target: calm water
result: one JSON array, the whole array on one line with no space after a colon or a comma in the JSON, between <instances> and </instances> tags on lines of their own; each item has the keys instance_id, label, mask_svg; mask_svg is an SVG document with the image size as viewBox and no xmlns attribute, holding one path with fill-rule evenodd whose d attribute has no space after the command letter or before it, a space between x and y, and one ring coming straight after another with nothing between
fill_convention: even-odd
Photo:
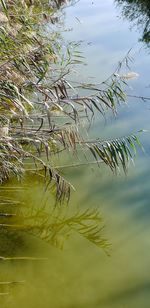
<instances>
[{"instance_id":1,"label":"calm water","mask_svg":"<svg viewBox=\"0 0 150 308\"><path fill-rule=\"evenodd\" d=\"M7 308L68 308L131 307L150 307L150 277L149 273L150 253L150 207L149 203L150 197L150 133L146 132L140 137L145 149L145 155L140 150L135 161L135 166L131 165L127 176L120 174L115 178L106 167L97 168L93 166L65 170L65 174L77 189L72 195L70 209L63 209L62 216L71 215L78 210L97 208L101 213L105 226L103 235L112 246L109 250L110 256L81 236L75 230L71 229L58 233L56 246L61 246L65 238L64 250L38 239L38 236L27 236L26 232L17 232L13 230L9 236L4 229L0 236L1 240L1 256L26 256L48 259L42 260L27 260L1 261L0 266L1 277L0 282L16 281L21 283L0 285L0 293L7 293L0 296L0 307ZM82 41L81 48L86 58L87 66L78 67L78 72L74 73L88 83L92 81L100 82L112 73L118 63L132 46L134 59L131 69L139 74L139 78L130 82L129 94L150 96L149 79L149 71L150 53L143 43L139 43L140 32L135 27L131 31L129 21L122 21L119 9L115 7L113 0L83 0L66 10L66 29L73 28L71 32L65 32L64 36L68 40ZM0 188L0 192L2 203L7 203L7 207L13 207L13 213L28 213L33 207L32 216L35 216L34 223L38 223L34 208L46 210L53 217L59 214L53 212L51 207L52 199L47 192L44 196L42 184L35 178L29 178L21 184L11 183ZM107 125L102 119L100 122L96 121L91 133L97 136L114 137L121 136L142 129L150 130L150 102L145 102L135 99L130 99L127 106L121 107L117 118L107 118ZM21 202L23 212L18 211L20 203L16 202Z\"/></svg>"}]
</instances>

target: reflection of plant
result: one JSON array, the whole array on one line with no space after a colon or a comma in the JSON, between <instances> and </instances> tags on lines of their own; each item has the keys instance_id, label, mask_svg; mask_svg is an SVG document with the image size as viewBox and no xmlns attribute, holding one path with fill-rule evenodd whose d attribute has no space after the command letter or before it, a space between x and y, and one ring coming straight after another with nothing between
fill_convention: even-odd
<instances>
[{"instance_id":1,"label":"reflection of plant","mask_svg":"<svg viewBox=\"0 0 150 308\"><path fill-rule=\"evenodd\" d=\"M107 241L103 236L103 224L101 215L97 209L93 209L79 210L73 214L69 214L69 209L62 207L61 208L57 207L50 212L49 213L43 208L37 210L35 207L25 208L20 206L20 209L18 209L16 214L12 214L4 213L1 216L1 220L0 227L7 231L8 235L15 232L23 232L28 233L35 236L44 241L57 247L62 248L66 239L70 237L72 233L77 232L78 234L97 246L104 249L108 254L108 249L109 245Z\"/></svg>"},{"instance_id":2,"label":"reflection of plant","mask_svg":"<svg viewBox=\"0 0 150 308\"><path fill-rule=\"evenodd\" d=\"M149 47L150 39L150 4L149 0L115 0L116 3L120 6L122 6L122 10L123 16L133 22L136 22L139 27L142 28L143 32L142 38L141 40L147 44Z\"/></svg>"},{"instance_id":3,"label":"reflection of plant","mask_svg":"<svg viewBox=\"0 0 150 308\"><path fill-rule=\"evenodd\" d=\"M45 241L61 248L62 248L65 240L70 236L72 232L76 232L80 235L88 240L97 246L107 251L108 245L109 247L107 240L103 237L102 233L103 227L99 227L102 223L102 218L98 210L94 209L88 209L84 211L78 211L72 215L64 214L60 214L61 211L57 211L57 215L53 212L49 219L45 218L45 223L42 216L42 223L38 223L38 214L37 216L37 220L34 216L35 222L35 227L33 223L32 229L28 231L38 236Z\"/></svg>"},{"instance_id":4,"label":"reflection of plant","mask_svg":"<svg viewBox=\"0 0 150 308\"><path fill-rule=\"evenodd\" d=\"M23 185L9 186L4 185L0 192L0 197L1 201L0 206L0 240L4 242L0 249L0 255L3 259L7 260L10 256L17 259L17 257L20 252L26 245L26 239L28 242L28 234L36 237L59 248L63 248L63 243L75 233L88 240L100 248L104 249L108 253L109 244L103 235L104 223L100 211L95 208L86 208L82 209L78 208L71 208L64 204L60 206L53 207L52 199L47 190L41 198L36 198L36 192L40 190L40 197L43 192L43 184L41 183L36 184L38 176L35 176L32 180L32 190L27 178ZM27 182L29 186L25 186ZM7 196L6 193L6 188L7 190Z\"/></svg>"},{"instance_id":5,"label":"reflection of plant","mask_svg":"<svg viewBox=\"0 0 150 308\"><path fill-rule=\"evenodd\" d=\"M15 205L16 209L15 212L10 205L6 212L0 213L0 237L3 242L3 250L6 252L2 254L2 250L1 248L0 262L6 262L11 261L16 262L42 261L46 258L41 258L26 256L16 256L18 245L22 247L23 243L24 235L32 235L45 242L61 249L63 248L65 241L71 237L75 232L98 247L103 249L106 253L108 255L110 251L108 242L103 235L103 223L101 215L97 209L93 209L79 210L72 214L68 214L69 208L63 207L57 207L48 213L44 208L38 208L29 206L29 207L21 203L16 204L12 199L10 203ZM11 288L26 281L17 281L0 281L0 295L7 295L11 292ZM5 206L9 205L9 200L4 198ZM11 250L11 249L13 249L13 255ZM5 237L3 238L4 233Z\"/></svg>"}]
</instances>

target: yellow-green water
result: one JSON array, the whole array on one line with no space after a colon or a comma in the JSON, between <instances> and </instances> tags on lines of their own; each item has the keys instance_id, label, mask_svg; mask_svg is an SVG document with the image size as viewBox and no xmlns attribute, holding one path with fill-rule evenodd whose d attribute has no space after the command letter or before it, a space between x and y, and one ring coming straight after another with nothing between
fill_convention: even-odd
<instances>
[{"instance_id":1,"label":"yellow-green water","mask_svg":"<svg viewBox=\"0 0 150 308\"><path fill-rule=\"evenodd\" d=\"M105 252L71 229L69 237L60 232L57 247L66 237L63 250L45 242L38 237L30 235L26 232L5 232L4 227L0 237L1 241L0 255L8 257L22 257L47 258L43 260L0 260L0 282L19 282L10 284L0 285L0 307L5 308L89 308L110 307L119 308L123 307L132 308L150 307L150 282L149 271L150 249L150 213L149 206L150 188L150 163L149 131L141 137L146 153L140 152L135 160L135 166L131 165L127 176L121 174L116 177L103 166L99 169L94 165L71 169L65 169L64 173L77 189L72 194L69 208L64 210L67 216L78 211L97 208L103 217L105 227L102 234L111 245L109 249L109 257ZM66 27L74 27L74 32L65 33L67 39L84 40L83 49L87 57L88 66L82 69L83 78L88 79L84 76L94 76L98 82L111 73L119 59L123 57L130 47L138 41L138 33L129 31L129 23L120 21L116 16L118 12L113 5L113 1L91 1L85 0L66 10ZM1 209L7 206L7 210L10 214L10 206L14 213L20 214L20 203L23 208L22 213L26 212L31 207L40 209L46 203L46 212L51 213L52 196L47 193L43 195L43 185L34 177L32 176L21 183L12 182L0 187L1 200L6 201L7 205L1 204ZM120 109L116 119L108 118L107 123L96 121L91 134L103 137L112 137L124 135L142 128L149 129L149 104L135 100L131 100L128 105ZM150 56L146 50L140 51L136 45L135 61L132 69L140 74L139 79L130 83L134 90L129 89L130 92L148 96L149 91L147 87L149 83L148 66ZM15 218L0 218L2 223L6 223L11 219L15 225ZM19 204L14 202L19 200Z\"/></svg>"},{"instance_id":2,"label":"yellow-green water","mask_svg":"<svg viewBox=\"0 0 150 308\"><path fill-rule=\"evenodd\" d=\"M1 261L1 281L17 281L22 283L1 287L1 293L10 293L0 297L2 307L41 307L142 307L140 306L149 307L149 264L150 252L149 247L150 243L149 236L150 231L148 215L149 176L142 163L138 161L138 171L134 169L130 173L127 178L119 176L115 178L108 172L104 173L104 168L100 171L95 170L91 171L90 168L80 170L80 179L82 187L76 174L72 180L77 188L77 192L73 196L71 205L72 209L67 210L71 212L77 207L81 209L91 207L98 207L102 215L105 222L105 228L102 232L111 244L109 249L110 257L102 250L72 231L70 236L65 242L63 250L48 244L36 237L30 236L22 232L16 232L8 239L1 239L3 255L7 256L47 258L46 260L27 260ZM40 194L37 184L30 189L27 189L23 192L19 192L13 198L13 200L24 199L27 206L32 204L41 207ZM59 241L64 234L60 232ZM141 179L147 181L142 183Z\"/></svg>"}]
</instances>

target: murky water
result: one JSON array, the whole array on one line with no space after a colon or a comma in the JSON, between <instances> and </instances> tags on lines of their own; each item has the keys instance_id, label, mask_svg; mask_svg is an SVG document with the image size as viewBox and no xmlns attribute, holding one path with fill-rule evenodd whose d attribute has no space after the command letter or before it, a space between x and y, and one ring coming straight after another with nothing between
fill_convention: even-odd
<instances>
[{"instance_id":1,"label":"murky water","mask_svg":"<svg viewBox=\"0 0 150 308\"><path fill-rule=\"evenodd\" d=\"M149 145L150 135L148 131L141 136L141 140L145 148L145 153L139 152L135 162L135 166L131 165L127 176L121 174L116 177L105 167L98 169L95 165L65 170L64 173L72 182L76 189L72 196L70 207L57 210L52 208L53 198L47 191L44 195L42 182L35 177L25 179L23 183L10 183L0 187L1 205L1 211L7 207L8 214L12 213L20 217L18 222L16 216L8 217L1 217L1 224L9 224L11 218L14 228L8 233L6 228L2 226L0 255L15 259L0 261L0 281L6 284L0 283L0 307L7 308L36 308L74 308L79 307L84 308L115 307L150 307L150 282L149 271L150 249L150 210L149 206L150 192L150 149ZM139 74L139 78L130 82L131 87L127 90L131 94L150 96L149 81L149 64L150 58L149 51L145 48L143 43L137 43L140 35L136 28L129 30L130 23L117 17L120 11L116 8L112 0L101 1L97 0L83 0L66 10L66 28L73 28L73 31L63 33L66 39L82 41L81 47L86 57L87 66L78 69L79 75L83 80L100 82L114 71L117 62L123 58L129 49L133 47L134 62L131 69ZM96 121L91 134L98 136L112 137L121 136L142 129L150 129L149 112L150 106L148 101L144 102L133 98L128 101L128 106L120 107L117 118L108 118L106 123ZM110 256L79 233L74 225L66 224L67 219L88 209L92 210L97 208L105 222L99 222L101 227L104 223L106 228L102 231L102 237L106 238L111 245L109 249ZM39 229L40 220L44 219L46 226L55 226L58 221L64 222L64 228L56 228L54 233L43 233L44 226ZM25 223L26 229L18 232L16 227L20 223ZM47 222L45 213L51 214ZM64 242L64 249L60 249ZM17 261L17 257L23 258ZM102 240L101 245L106 243ZM34 224L34 228L29 227Z\"/></svg>"}]
</instances>

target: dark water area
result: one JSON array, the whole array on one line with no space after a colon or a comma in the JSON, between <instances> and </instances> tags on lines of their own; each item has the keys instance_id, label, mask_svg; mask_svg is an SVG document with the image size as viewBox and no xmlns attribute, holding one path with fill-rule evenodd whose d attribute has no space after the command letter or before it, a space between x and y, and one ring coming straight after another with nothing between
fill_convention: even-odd
<instances>
[{"instance_id":1,"label":"dark water area","mask_svg":"<svg viewBox=\"0 0 150 308\"><path fill-rule=\"evenodd\" d=\"M90 133L93 136L104 138L120 137L142 129L147 130L140 136L145 152L139 149L134 164L130 164L128 173L126 177L122 172L115 177L105 165L99 168L95 165L75 167L63 170L64 175L69 179L76 189L72 194L69 207L53 208L53 197L47 190L44 194L44 185L36 176L26 177L23 182L12 181L0 187L1 213L4 207L12 217L1 217L0 224L8 224L12 220L15 229L9 231L3 226L0 235L1 242L0 255L12 258L8 260L0 259L0 307L7 308L43 308L88 308L111 307L146 308L150 307L150 280L149 271L150 249L150 123L150 100L142 100L129 96L127 104L119 107L117 116L108 115L107 120L96 118ZM149 28L149 1L82 0L65 10L65 29L63 33L64 39L70 41L79 41L87 65L78 66L75 70L75 74L71 77L88 83L92 82L99 83L106 79L116 68L118 61L121 61L130 49L133 60L131 64L131 71L139 75L138 79L129 80L128 95L150 97L150 81L149 76L150 64L150 54L148 38ZM72 223L74 217L81 213L85 214L88 208L91 213L98 210L99 218L95 223L101 227L106 226L100 232L101 243L99 248L85 236L80 233L78 227ZM24 221L28 219L27 227L18 232L17 225ZM64 156L62 164L70 164L70 159ZM128 71L125 67L123 72L125 75Z\"/></svg>"},{"instance_id":2,"label":"dark water area","mask_svg":"<svg viewBox=\"0 0 150 308\"><path fill-rule=\"evenodd\" d=\"M147 0L144 1L140 0L132 0L134 1L126 0L116 0L116 5L117 3L119 8L120 7L122 11L122 16L132 22L133 25L136 25L141 33L140 41L146 44L148 48L150 47L149 42L150 44L150 2Z\"/></svg>"}]
</instances>

